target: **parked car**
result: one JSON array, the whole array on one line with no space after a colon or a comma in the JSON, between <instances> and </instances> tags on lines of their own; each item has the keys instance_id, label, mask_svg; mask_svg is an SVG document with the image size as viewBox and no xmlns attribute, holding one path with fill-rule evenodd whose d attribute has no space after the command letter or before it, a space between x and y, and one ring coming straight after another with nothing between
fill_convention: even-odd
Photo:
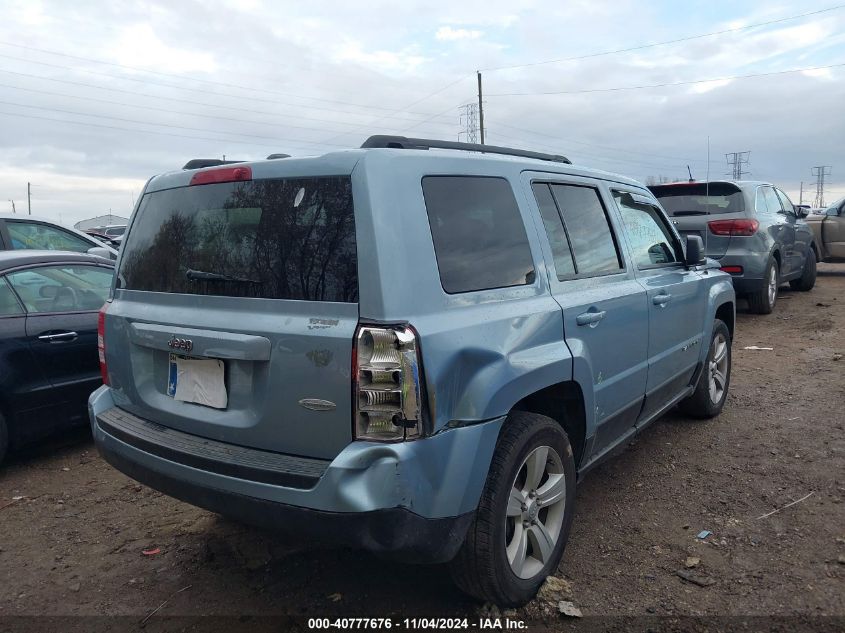
<instances>
[{"instance_id":1,"label":"parked car","mask_svg":"<svg viewBox=\"0 0 845 633\"><path fill-rule=\"evenodd\" d=\"M842 198L823 211L822 215L812 215L807 217L807 223L813 233L813 242L816 248L816 255L820 262L845 262L845 198Z\"/></svg>"},{"instance_id":2,"label":"parked car","mask_svg":"<svg viewBox=\"0 0 845 633\"><path fill-rule=\"evenodd\" d=\"M708 418L721 412L729 386L736 297L729 276L705 259L699 236L682 241L648 189L633 180L571 165L564 157L489 146L396 137L372 137L359 149L310 158L290 158L178 171L155 177L145 186L125 239L113 293L100 316L104 382L88 401L92 428L101 454L122 472L177 498L235 518L315 540L335 540L412 562L449 562L458 586L478 598L510 606L527 602L560 561L573 518L576 479L677 403L691 416Z\"/></svg>"},{"instance_id":3,"label":"parked car","mask_svg":"<svg viewBox=\"0 0 845 633\"><path fill-rule=\"evenodd\" d=\"M669 214L682 235L697 235L705 242L705 255L718 261L722 269L731 275L737 294L746 296L752 311L761 314L771 313L777 300L779 286L788 281L794 289L808 291L814 287L816 276L816 252L812 234L805 221L807 211L792 204L787 195L770 183L751 181L691 181L650 186L651 190Z\"/></svg>"},{"instance_id":4,"label":"parked car","mask_svg":"<svg viewBox=\"0 0 845 633\"><path fill-rule=\"evenodd\" d=\"M114 248L118 248L115 243L118 239L122 238L122 236L115 237L111 237L101 232L96 229L84 229L83 232L101 242Z\"/></svg>"},{"instance_id":5,"label":"parked car","mask_svg":"<svg viewBox=\"0 0 845 633\"><path fill-rule=\"evenodd\" d=\"M115 259L118 251L112 247L81 231L63 226L48 219L28 215L0 213L0 251L26 249L60 251L69 251L92 254L106 258Z\"/></svg>"},{"instance_id":6,"label":"parked car","mask_svg":"<svg viewBox=\"0 0 845 633\"><path fill-rule=\"evenodd\" d=\"M126 229L126 225L108 225L102 228L103 234L110 238L115 238L121 236L125 233Z\"/></svg>"},{"instance_id":7,"label":"parked car","mask_svg":"<svg viewBox=\"0 0 845 633\"><path fill-rule=\"evenodd\" d=\"M26 250L0 252L0 463L9 446L18 446L35 440L58 428L71 424L84 423L88 396L101 384L96 341L98 312L110 290L114 263L99 257L74 253Z\"/></svg>"}]
</instances>

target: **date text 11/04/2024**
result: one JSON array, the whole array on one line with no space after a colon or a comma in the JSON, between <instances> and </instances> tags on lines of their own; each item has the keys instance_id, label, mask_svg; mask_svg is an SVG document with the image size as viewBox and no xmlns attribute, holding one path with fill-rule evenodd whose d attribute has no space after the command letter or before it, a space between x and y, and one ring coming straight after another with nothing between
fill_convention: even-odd
<instances>
[{"instance_id":1,"label":"date text 11/04/2024","mask_svg":"<svg viewBox=\"0 0 845 633\"><path fill-rule=\"evenodd\" d=\"M319 630L401 629L410 630L527 630L527 623L518 619L489 617L472 620L465 618L405 618L401 619L383 618L310 618L308 622L308 629Z\"/></svg>"}]
</instances>

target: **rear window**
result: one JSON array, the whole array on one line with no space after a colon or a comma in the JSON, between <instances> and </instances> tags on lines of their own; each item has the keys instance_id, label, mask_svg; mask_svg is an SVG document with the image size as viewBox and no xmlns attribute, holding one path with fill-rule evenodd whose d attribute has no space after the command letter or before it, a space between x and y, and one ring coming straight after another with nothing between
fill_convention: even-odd
<instances>
[{"instance_id":1,"label":"rear window","mask_svg":"<svg viewBox=\"0 0 845 633\"><path fill-rule=\"evenodd\" d=\"M737 186L731 183L686 183L674 185L662 185L650 187L652 192L670 216L701 215L708 215L724 213L740 213L745 211L745 204L742 192Z\"/></svg>"},{"instance_id":2,"label":"rear window","mask_svg":"<svg viewBox=\"0 0 845 633\"><path fill-rule=\"evenodd\" d=\"M214 184L186 187L145 194L123 246L123 257L117 283L118 287L133 290L204 295L343 302L358 302L357 260L352 192L350 177L313 177Z\"/></svg>"},{"instance_id":3,"label":"rear window","mask_svg":"<svg viewBox=\"0 0 845 633\"><path fill-rule=\"evenodd\" d=\"M459 176L429 176L422 179L422 185L442 287L448 294L529 284L534 283L535 275L533 261L524 224L510 184L504 178Z\"/></svg>"}]
</instances>

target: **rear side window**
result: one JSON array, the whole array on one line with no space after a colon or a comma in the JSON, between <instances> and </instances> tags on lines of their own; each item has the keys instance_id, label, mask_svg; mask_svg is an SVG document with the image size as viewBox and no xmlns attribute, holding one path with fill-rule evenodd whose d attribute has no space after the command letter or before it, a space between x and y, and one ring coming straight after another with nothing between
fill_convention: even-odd
<instances>
[{"instance_id":1,"label":"rear side window","mask_svg":"<svg viewBox=\"0 0 845 633\"><path fill-rule=\"evenodd\" d=\"M551 189L555 200L562 215L574 257L578 274L597 274L613 272L623 269L606 213L596 190L590 187L572 185L552 184Z\"/></svg>"},{"instance_id":2,"label":"rear side window","mask_svg":"<svg viewBox=\"0 0 845 633\"><path fill-rule=\"evenodd\" d=\"M510 184L504 178L459 176L429 176L422 179L422 185L442 287L448 293L457 293L530 284L534 282L535 274L533 261L524 224Z\"/></svg>"},{"instance_id":3,"label":"rear side window","mask_svg":"<svg viewBox=\"0 0 845 633\"><path fill-rule=\"evenodd\" d=\"M789 199L787 195L778 189L775 189L775 192L780 201L783 211L787 213L794 213L795 207Z\"/></svg>"},{"instance_id":4,"label":"rear side window","mask_svg":"<svg viewBox=\"0 0 845 633\"><path fill-rule=\"evenodd\" d=\"M676 242L670 230L666 225L660 213L654 206L636 201L630 193L614 191L613 194L622 216L633 252L635 264L640 268L647 268L667 264L672 264L680 262L674 246Z\"/></svg>"},{"instance_id":5,"label":"rear side window","mask_svg":"<svg viewBox=\"0 0 845 633\"><path fill-rule=\"evenodd\" d=\"M568 238L556 205L548 184L544 183L534 183L532 187L549 241L553 256L556 273L559 278L576 274L575 266L570 247Z\"/></svg>"},{"instance_id":6,"label":"rear side window","mask_svg":"<svg viewBox=\"0 0 845 633\"><path fill-rule=\"evenodd\" d=\"M8 280L30 313L43 313L89 311L99 310L105 302L110 289L113 273L112 268L67 264L63 265L44 266L13 272L7 275Z\"/></svg>"},{"instance_id":7,"label":"rear side window","mask_svg":"<svg viewBox=\"0 0 845 633\"><path fill-rule=\"evenodd\" d=\"M23 314L23 310L13 292L4 278L0 276L0 317Z\"/></svg>"},{"instance_id":8,"label":"rear side window","mask_svg":"<svg viewBox=\"0 0 845 633\"><path fill-rule=\"evenodd\" d=\"M759 187L757 194L757 211L764 213L774 214L782 212L781 204L773 188L768 186Z\"/></svg>"},{"instance_id":9,"label":"rear side window","mask_svg":"<svg viewBox=\"0 0 845 633\"><path fill-rule=\"evenodd\" d=\"M117 287L133 290L204 295L340 302L358 302L357 258L353 203L350 177L344 176L260 180L191 186L145 194L123 246L123 257Z\"/></svg>"},{"instance_id":10,"label":"rear side window","mask_svg":"<svg viewBox=\"0 0 845 633\"><path fill-rule=\"evenodd\" d=\"M78 236L59 228L37 222L21 221L7 221L7 227L13 249L63 250L62 251L86 252L95 245Z\"/></svg>"}]
</instances>

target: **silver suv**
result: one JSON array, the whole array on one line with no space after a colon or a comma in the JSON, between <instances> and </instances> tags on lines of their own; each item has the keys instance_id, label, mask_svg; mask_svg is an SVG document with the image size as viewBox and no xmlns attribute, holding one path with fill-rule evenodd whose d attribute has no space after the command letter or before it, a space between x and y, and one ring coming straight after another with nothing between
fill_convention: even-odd
<instances>
[{"instance_id":1,"label":"silver suv","mask_svg":"<svg viewBox=\"0 0 845 633\"><path fill-rule=\"evenodd\" d=\"M651 190L671 217L682 235L697 235L705 242L705 255L718 261L722 270L731 274L737 294L746 296L752 311L761 314L771 313L777 300L779 286L788 281L794 289L805 291L813 289L816 277L817 250L812 233L803 218L807 217L807 210L793 205L787 195L770 183L751 181L690 181L650 186Z\"/></svg>"}]
</instances>

